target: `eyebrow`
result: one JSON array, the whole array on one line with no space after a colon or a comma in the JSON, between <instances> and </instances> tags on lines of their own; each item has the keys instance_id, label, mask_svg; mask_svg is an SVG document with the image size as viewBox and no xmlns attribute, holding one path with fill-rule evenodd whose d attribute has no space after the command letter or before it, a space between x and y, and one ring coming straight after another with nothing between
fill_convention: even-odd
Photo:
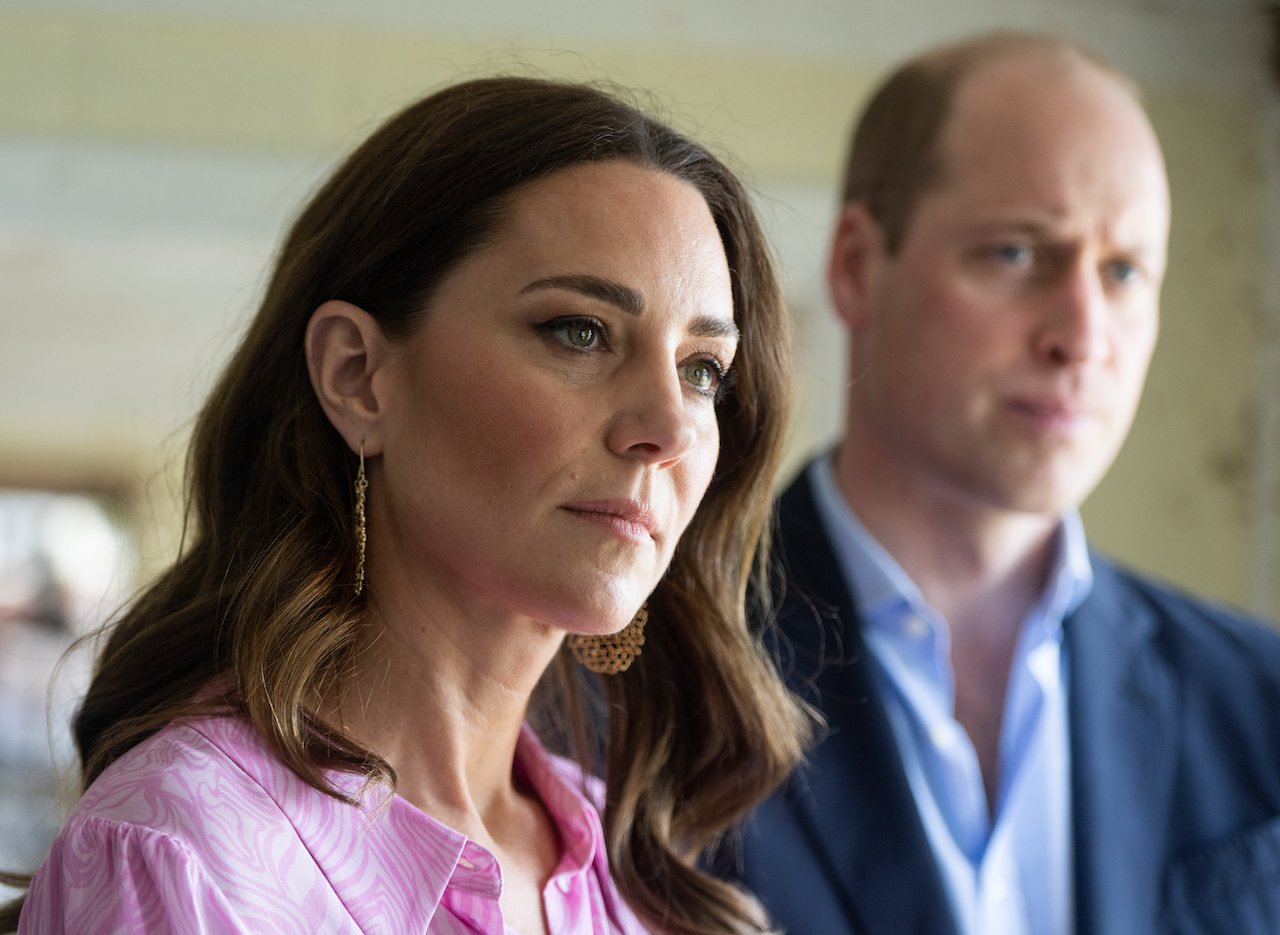
<instances>
[{"instance_id":1,"label":"eyebrow","mask_svg":"<svg viewBox=\"0 0 1280 935\"><path fill-rule=\"evenodd\" d=\"M562 289L576 292L612 305L631 315L640 315L644 309L644 298L638 291L613 281L590 275L564 275L543 278L533 281L520 290L522 294L543 289Z\"/></svg>"},{"instance_id":2,"label":"eyebrow","mask_svg":"<svg viewBox=\"0 0 1280 935\"><path fill-rule=\"evenodd\" d=\"M987 237L1005 235L1015 235L1032 237L1038 239L1051 239L1060 235L1060 225L1040 220L1007 220L999 219L992 221L982 221L968 226L969 232L976 236Z\"/></svg>"},{"instance_id":3,"label":"eyebrow","mask_svg":"<svg viewBox=\"0 0 1280 935\"><path fill-rule=\"evenodd\" d=\"M1056 245L1069 244L1080 236L1077 232L1066 230L1052 222L1033 219L1008 223L998 222L974 225L971 236L978 238L998 237L1004 234L1029 238L1050 248ZM1158 244L1139 240L1114 240L1109 243L1108 256L1113 257L1118 255L1161 267L1167 262L1167 251Z\"/></svg>"},{"instance_id":4,"label":"eyebrow","mask_svg":"<svg viewBox=\"0 0 1280 935\"><path fill-rule=\"evenodd\" d=\"M645 306L644 296L636 290L617 282L592 275L562 275L542 278L529 283L520 290L521 294L546 289L560 289L572 291L614 306L628 314L636 316L643 314ZM689 333L695 337L728 338L738 341L741 332L732 321L720 317L703 316L696 319L690 324Z\"/></svg>"}]
</instances>

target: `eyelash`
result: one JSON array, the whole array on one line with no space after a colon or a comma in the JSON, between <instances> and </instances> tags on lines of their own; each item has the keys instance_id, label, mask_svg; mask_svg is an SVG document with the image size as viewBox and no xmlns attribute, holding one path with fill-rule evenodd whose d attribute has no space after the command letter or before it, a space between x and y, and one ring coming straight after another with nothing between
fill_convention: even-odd
<instances>
[{"instance_id":1,"label":"eyelash","mask_svg":"<svg viewBox=\"0 0 1280 935\"><path fill-rule=\"evenodd\" d=\"M578 353L590 353L597 350L609 350L612 346L606 326L597 319L586 316L566 316L552 319L536 324L536 330L551 337L567 350ZM726 367L714 354L700 354L681 363L680 370L692 364L700 364L709 367L715 376L715 386L706 389L690 384L692 391L716 403L723 400L736 381L736 372L730 367ZM582 347L571 343L565 338L558 337L560 333L574 328L593 331L596 344L590 347Z\"/></svg>"}]
</instances>

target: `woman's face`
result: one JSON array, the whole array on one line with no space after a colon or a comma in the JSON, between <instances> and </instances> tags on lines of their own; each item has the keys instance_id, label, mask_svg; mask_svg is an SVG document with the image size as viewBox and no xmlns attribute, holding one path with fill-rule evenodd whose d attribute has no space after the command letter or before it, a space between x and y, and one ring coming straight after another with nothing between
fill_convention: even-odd
<instances>
[{"instance_id":1,"label":"woman's face","mask_svg":"<svg viewBox=\"0 0 1280 935\"><path fill-rule=\"evenodd\" d=\"M715 405L738 345L727 260L710 211L696 189L672 176L618 160L563 169L518 191L495 237L446 277L414 335L395 345L380 384L385 406L380 459L370 477L370 572L375 589L400 581L475 615L528 618L576 632L601 633L623 627L657 584L710 481L720 448Z\"/></svg>"}]
</instances>

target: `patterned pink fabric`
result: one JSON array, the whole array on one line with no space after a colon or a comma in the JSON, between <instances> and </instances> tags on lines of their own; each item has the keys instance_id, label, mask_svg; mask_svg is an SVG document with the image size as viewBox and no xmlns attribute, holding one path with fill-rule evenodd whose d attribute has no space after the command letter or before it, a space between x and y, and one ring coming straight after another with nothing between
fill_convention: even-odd
<instances>
[{"instance_id":1,"label":"patterned pink fabric","mask_svg":"<svg viewBox=\"0 0 1280 935\"><path fill-rule=\"evenodd\" d=\"M230 717L175 723L129 752L101 775L76 807L34 880L18 927L21 935L120 933L256 933L322 935L329 933L440 933L506 933L498 902L502 875L492 854L400 798L367 793L358 809L318 793L281 764L247 723ZM610 879L598 812L583 794L578 767L547 753L527 728L518 743L516 761L557 825L565 851L542 896L551 933L647 933L624 904ZM343 791L356 792L360 778L341 774L334 777Z\"/></svg>"}]
</instances>

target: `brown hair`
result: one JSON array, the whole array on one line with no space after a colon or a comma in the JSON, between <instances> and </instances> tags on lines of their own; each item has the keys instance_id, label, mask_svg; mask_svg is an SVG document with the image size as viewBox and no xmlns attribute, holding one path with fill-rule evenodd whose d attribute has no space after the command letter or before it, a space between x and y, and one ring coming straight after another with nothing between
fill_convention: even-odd
<instances>
[{"instance_id":1,"label":"brown hair","mask_svg":"<svg viewBox=\"0 0 1280 935\"><path fill-rule=\"evenodd\" d=\"M767 247L744 188L725 166L701 147L619 99L592 88L524 78L489 78L447 87L394 115L346 160L300 212L281 248L260 310L198 417L187 463L189 544L179 559L111 626L74 728L86 788L112 761L177 717L231 710L250 720L284 762L314 787L338 796L321 771L335 767L394 783L388 764L312 719L306 704L341 683L359 647L363 603L354 593L353 456L321 410L304 366L303 337L311 312L328 299L344 299L372 313L392 338L411 334L443 278L502 224L503 209L519 186L575 164L618 158L674 175L696 187L710 207L728 256L740 343L735 391L717 407L722 447L714 479L650 602L649 638L642 657L626 674L608 679L606 836L613 876L631 906L661 929L675 933L759 932L767 923L753 898L695 869L694 856L783 779L800 755L809 731L807 716L784 690L745 622L744 594L762 548L789 403L789 327ZM580 677L563 651L535 695L529 716L538 723L588 720L550 705L582 696L572 683ZM10 905L0 920L14 925L20 902Z\"/></svg>"},{"instance_id":2,"label":"brown hair","mask_svg":"<svg viewBox=\"0 0 1280 935\"><path fill-rule=\"evenodd\" d=\"M862 202L883 231L888 252L894 255L905 239L915 209L922 196L943 182L944 171L943 134L957 94L966 79L986 65L1011 56L1028 53L1094 67L1110 75L1137 97L1137 89L1130 79L1085 47L1065 38L1021 32L995 32L931 49L899 67L875 90L854 126L842 189L842 200Z\"/></svg>"}]
</instances>

